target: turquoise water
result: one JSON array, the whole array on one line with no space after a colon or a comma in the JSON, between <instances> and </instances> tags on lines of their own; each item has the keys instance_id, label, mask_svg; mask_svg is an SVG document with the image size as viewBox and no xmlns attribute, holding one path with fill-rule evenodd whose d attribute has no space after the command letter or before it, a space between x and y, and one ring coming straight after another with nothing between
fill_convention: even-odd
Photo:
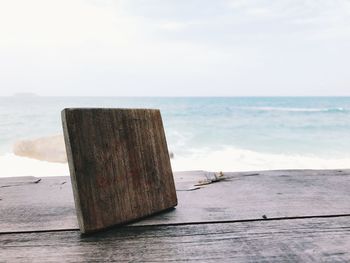
<instances>
[{"instance_id":1,"label":"turquoise water","mask_svg":"<svg viewBox=\"0 0 350 263\"><path fill-rule=\"evenodd\" d=\"M62 133L60 111L66 107L102 107L125 108L131 107L152 108L160 108L162 115L169 148L175 154L175 158L188 158L228 150L245 150L256 153L288 156L310 156L325 159L332 158L332 160L350 158L350 97L233 97L221 98L217 97L193 98L128 98L94 97L3 97L0 100L0 154L11 153L13 143L20 139L33 138Z\"/></svg>"}]
</instances>

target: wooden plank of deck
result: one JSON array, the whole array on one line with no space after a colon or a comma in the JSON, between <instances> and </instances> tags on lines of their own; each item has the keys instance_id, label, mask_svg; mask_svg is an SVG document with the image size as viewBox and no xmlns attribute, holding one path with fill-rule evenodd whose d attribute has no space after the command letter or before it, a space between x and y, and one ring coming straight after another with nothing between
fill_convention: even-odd
<instances>
[{"instance_id":1,"label":"wooden plank of deck","mask_svg":"<svg viewBox=\"0 0 350 263\"><path fill-rule=\"evenodd\" d=\"M177 207L174 211L135 223L139 225L170 223L220 221L231 220L254 219L261 219L264 215L268 218L277 218L319 215L350 214L350 197L349 193L350 181L350 170L286 170L284 171L265 171L238 173L225 173L228 180L210 184L199 190L178 192L179 203ZM182 177L186 177L185 173Z\"/></svg>"},{"instance_id":2,"label":"wooden plank of deck","mask_svg":"<svg viewBox=\"0 0 350 263\"><path fill-rule=\"evenodd\" d=\"M187 191L200 181L206 178L207 173L202 171L175 173L175 179L179 204L177 208L171 211L150 217L132 225L157 225L229 221L253 219L272 218L299 217L310 216L350 214L350 170L288 170L286 171L268 171L229 173L225 173L227 180L207 185L199 189ZM78 228L72 192L69 177L44 177L38 182L38 178L30 177L23 178L0 178L0 233L11 232L74 229Z\"/></svg>"},{"instance_id":3,"label":"wooden plank of deck","mask_svg":"<svg viewBox=\"0 0 350 263\"><path fill-rule=\"evenodd\" d=\"M75 211L73 195L69 177L44 177L38 182L40 178L30 177L22 177L20 178L0 178L0 232L23 231L48 230L57 229L78 228L76 215Z\"/></svg>"},{"instance_id":4,"label":"wooden plank of deck","mask_svg":"<svg viewBox=\"0 0 350 263\"><path fill-rule=\"evenodd\" d=\"M178 226L145 226L139 227L133 226L118 228L91 236L81 236L79 231L71 231L15 234L0 234L0 261L9 262L66 262L168 262L172 261L183 262L193 261L200 262L350 262L350 217L339 217L337 218L322 218L287 220L269 220L254 222L249 222L210 224L198 224Z\"/></svg>"}]
</instances>

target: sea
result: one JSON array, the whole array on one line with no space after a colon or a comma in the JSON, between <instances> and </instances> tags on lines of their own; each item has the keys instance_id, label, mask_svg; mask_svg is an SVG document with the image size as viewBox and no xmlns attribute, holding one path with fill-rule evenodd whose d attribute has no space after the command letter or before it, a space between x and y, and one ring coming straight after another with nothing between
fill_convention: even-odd
<instances>
[{"instance_id":1,"label":"sea","mask_svg":"<svg viewBox=\"0 0 350 263\"><path fill-rule=\"evenodd\" d=\"M13 96L9 97L0 97L0 177L23 176L62 176L69 175L67 163L48 162L15 155L13 151L13 145L20 140L38 138L62 134L61 109L72 107L142 108L157 108L161 111L168 147L174 156L171 161L173 171L199 170L214 171L248 171L278 169L343 169L350 168L350 97L52 97L30 96Z\"/></svg>"}]
</instances>

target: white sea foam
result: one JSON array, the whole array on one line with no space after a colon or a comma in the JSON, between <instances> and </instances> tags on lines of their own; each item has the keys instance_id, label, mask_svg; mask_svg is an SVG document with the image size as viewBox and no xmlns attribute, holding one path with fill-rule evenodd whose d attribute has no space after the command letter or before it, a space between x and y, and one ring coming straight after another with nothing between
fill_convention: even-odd
<instances>
[{"instance_id":1,"label":"white sea foam","mask_svg":"<svg viewBox=\"0 0 350 263\"><path fill-rule=\"evenodd\" d=\"M350 168L350 156L346 156L342 158L329 158L329 159L308 155L293 155L275 154L261 153L248 150L231 148L227 148L219 151L213 151L209 149L194 150L191 155L182 156L175 154L175 158L171 160L173 171L197 170L220 171L246 171L259 170L282 169L343 169ZM65 176L69 175L68 164L41 161L24 157L20 157L13 154L0 155L0 177L29 176L43 177L46 176Z\"/></svg>"},{"instance_id":2,"label":"white sea foam","mask_svg":"<svg viewBox=\"0 0 350 263\"><path fill-rule=\"evenodd\" d=\"M231 148L227 148L219 151L214 151L207 149L197 150L187 157L176 156L172 161L172 168L177 171L194 170L227 171L242 171L263 170L286 169L343 169L350 168L350 156L339 158L323 158L311 155L291 155L279 154L261 153L248 150Z\"/></svg>"},{"instance_id":3,"label":"white sea foam","mask_svg":"<svg viewBox=\"0 0 350 263\"><path fill-rule=\"evenodd\" d=\"M0 155L0 177L32 176L38 177L51 176L65 176L69 175L68 163L56 163L36 160L31 158L17 156L11 153L7 153L9 154Z\"/></svg>"}]
</instances>

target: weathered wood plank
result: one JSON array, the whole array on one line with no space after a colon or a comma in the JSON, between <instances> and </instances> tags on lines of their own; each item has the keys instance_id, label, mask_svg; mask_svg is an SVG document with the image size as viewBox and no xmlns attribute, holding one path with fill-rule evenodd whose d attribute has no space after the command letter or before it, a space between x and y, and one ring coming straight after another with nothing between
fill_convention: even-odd
<instances>
[{"instance_id":1,"label":"weathered wood plank","mask_svg":"<svg viewBox=\"0 0 350 263\"><path fill-rule=\"evenodd\" d=\"M59 177L48 177L38 178L32 177L10 178L0 178L0 232L17 231L30 231L41 230L78 228L70 178L61 176Z\"/></svg>"},{"instance_id":2,"label":"weathered wood plank","mask_svg":"<svg viewBox=\"0 0 350 263\"><path fill-rule=\"evenodd\" d=\"M176 209L169 213L162 215L158 215L146 220L136 223L140 225L189 222L217 221L251 219L257 219L265 216L268 218L276 218L321 215L342 214L350 214L350 197L349 193L350 185L350 170L283 170L281 171L263 171L239 173L225 173L228 180L215 183L206 186L198 190L190 191L178 192L179 203ZM180 176L176 175L175 179Z\"/></svg>"},{"instance_id":3,"label":"weathered wood plank","mask_svg":"<svg viewBox=\"0 0 350 263\"><path fill-rule=\"evenodd\" d=\"M340 218L283 220L236 223L191 225L179 226L163 226L125 227L86 237L80 235L78 231L17 234L0 234L0 241L1 247L0 254L0 260L6 262L59 262L63 259L67 262L165 262L173 261L182 262L186 261L207 262L350 262L350 216Z\"/></svg>"},{"instance_id":4,"label":"weathered wood plank","mask_svg":"<svg viewBox=\"0 0 350 263\"><path fill-rule=\"evenodd\" d=\"M178 172L174 173L179 203L175 210L139 221L133 225L151 225L174 224L196 222L222 221L252 219L261 219L264 214L267 218L341 214L350 214L350 170L289 170L287 171L261 171L255 172L225 173L228 180L206 185L197 190L189 191L184 191L205 178L206 172L201 171L191 172ZM27 177L23 178L0 178L0 232L72 229L78 228L75 212L72 192L69 177L43 177L39 183L32 183L39 178Z\"/></svg>"},{"instance_id":5,"label":"weathered wood plank","mask_svg":"<svg viewBox=\"0 0 350 263\"><path fill-rule=\"evenodd\" d=\"M62 113L63 128L77 214L78 221L80 229L83 233L90 232L137 219L168 209L177 205L177 199L164 130L159 110L147 109L64 109Z\"/></svg>"}]
</instances>

